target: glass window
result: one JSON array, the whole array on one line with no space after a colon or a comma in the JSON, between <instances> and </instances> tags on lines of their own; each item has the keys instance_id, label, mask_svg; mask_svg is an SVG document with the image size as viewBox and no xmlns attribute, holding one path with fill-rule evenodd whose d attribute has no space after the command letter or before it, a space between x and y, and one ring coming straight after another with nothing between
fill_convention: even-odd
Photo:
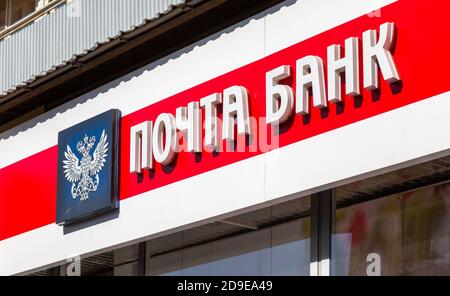
<instances>
[{"instance_id":1,"label":"glass window","mask_svg":"<svg viewBox=\"0 0 450 296\"><path fill-rule=\"evenodd\" d=\"M147 275L178 275L191 276L195 275L208 276L225 276L229 275L242 276L287 275L309 275L310 257L310 217L290 222L232 237L158 256L149 258Z\"/></svg>"},{"instance_id":2,"label":"glass window","mask_svg":"<svg viewBox=\"0 0 450 296\"><path fill-rule=\"evenodd\" d=\"M11 10L11 15L10 24L12 24L16 22L30 14L34 12L36 7L36 0L10 0L11 5L10 12Z\"/></svg>"},{"instance_id":3,"label":"glass window","mask_svg":"<svg viewBox=\"0 0 450 296\"><path fill-rule=\"evenodd\" d=\"M336 231L333 238L332 274L338 275L450 275L450 182L393 195L339 209L336 213Z\"/></svg>"},{"instance_id":4,"label":"glass window","mask_svg":"<svg viewBox=\"0 0 450 296\"><path fill-rule=\"evenodd\" d=\"M0 30L4 29L6 25L6 0L0 0Z\"/></svg>"}]
</instances>

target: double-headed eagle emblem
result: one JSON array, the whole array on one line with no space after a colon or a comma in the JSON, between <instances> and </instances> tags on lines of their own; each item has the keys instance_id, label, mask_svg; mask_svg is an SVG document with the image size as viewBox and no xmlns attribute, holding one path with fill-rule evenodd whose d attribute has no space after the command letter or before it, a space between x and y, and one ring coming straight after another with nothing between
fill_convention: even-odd
<instances>
[{"instance_id":1,"label":"double-headed eagle emblem","mask_svg":"<svg viewBox=\"0 0 450 296\"><path fill-rule=\"evenodd\" d=\"M90 155L90 151L94 146L96 140L95 136L89 137L85 134L83 141L79 141L77 144L77 151L82 155L81 162L72 151L68 144L67 149L64 154L66 159L63 162L64 173L66 178L72 185L71 192L73 199L80 197L81 201L89 199L89 193L97 190L99 183L99 173L102 169L106 161L108 148L107 137L104 129L92 156Z\"/></svg>"}]
</instances>

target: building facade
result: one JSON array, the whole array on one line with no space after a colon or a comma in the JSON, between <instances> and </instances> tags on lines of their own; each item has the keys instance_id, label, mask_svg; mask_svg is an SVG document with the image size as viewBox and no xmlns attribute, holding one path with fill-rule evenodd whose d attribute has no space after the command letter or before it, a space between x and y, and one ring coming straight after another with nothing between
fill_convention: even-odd
<instances>
[{"instance_id":1,"label":"building facade","mask_svg":"<svg viewBox=\"0 0 450 296\"><path fill-rule=\"evenodd\" d=\"M0 1L0 275L450 275L450 104L447 47L449 1L389 0L364 1L352 0L262 0L258 1L220 0L129 0Z\"/></svg>"}]
</instances>

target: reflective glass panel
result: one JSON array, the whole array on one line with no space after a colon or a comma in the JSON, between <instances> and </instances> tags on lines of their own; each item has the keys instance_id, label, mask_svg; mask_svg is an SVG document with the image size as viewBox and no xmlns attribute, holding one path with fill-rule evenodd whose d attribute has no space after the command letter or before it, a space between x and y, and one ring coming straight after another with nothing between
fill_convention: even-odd
<instances>
[{"instance_id":1,"label":"reflective glass panel","mask_svg":"<svg viewBox=\"0 0 450 296\"><path fill-rule=\"evenodd\" d=\"M276 275L309 275L310 257L310 217L298 220L232 237L150 258L147 274L152 275L223 276L232 275L253 276Z\"/></svg>"},{"instance_id":2,"label":"reflective glass panel","mask_svg":"<svg viewBox=\"0 0 450 296\"><path fill-rule=\"evenodd\" d=\"M36 5L36 1L34 0L12 0L11 3L12 4L11 9L11 24L15 23L16 22L35 11Z\"/></svg>"},{"instance_id":3,"label":"reflective glass panel","mask_svg":"<svg viewBox=\"0 0 450 296\"><path fill-rule=\"evenodd\" d=\"M384 197L336 210L336 231L333 237L333 243L332 274L338 275L450 275L450 182Z\"/></svg>"},{"instance_id":4,"label":"reflective glass panel","mask_svg":"<svg viewBox=\"0 0 450 296\"><path fill-rule=\"evenodd\" d=\"M0 0L0 30L4 29L6 25L6 0Z\"/></svg>"}]
</instances>

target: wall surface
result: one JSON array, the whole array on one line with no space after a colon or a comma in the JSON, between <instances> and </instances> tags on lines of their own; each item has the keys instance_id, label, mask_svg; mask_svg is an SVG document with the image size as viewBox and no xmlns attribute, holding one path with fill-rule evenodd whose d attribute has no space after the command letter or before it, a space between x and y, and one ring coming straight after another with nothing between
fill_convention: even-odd
<instances>
[{"instance_id":1,"label":"wall surface","mask_svg":"<svg viewBox=\"0 0 450 296\"><path fill-rule=\"evenodd\" d=\"M433 57L447 54L440 41L449 26L449 20L444 14L448 5L445 0L428 3L417 1L302 0L286 2L162 59L18 127L0 135L0 274L16 274L59 263L75 255L90 255L133 242L158 236L230 216L248 209L268 205L442 156L450 154L450 96L448 79L442 71L450 66L448 59L433 63ZM264 114L264 73L281 64L294 65L297 59L309 54L315 54L326 58L326 47L334 43L342 44L347 37L358 36L368 29L378 29L380 24L390 21L396 24L398 35L394 55L402 80L401 89L393 89L383 80L378 94L365 91L359 101L346 101L344 110L332 104L326 116L318 110L311 114L310 122L305 124L301 117L296 117L288 131L280 135L280 148L264 153L225 154L215 158L206 155L198 164L187 156L180 159L172 172L155 171L155 178L138 182L128 172L129 127L162 112L173 112L175 108L231 85L245 85L250 89L252 112ZM119 108L122 112L121 203L119 216L96 220L68 232L54 223L55 205L57 132L112 108ZM381 7L376 16L366 15ZM417 36L422 36L427 43L417 42ZM425 66L430 75L423 74Z\"/></svg>"},{"instance_id":2,"label":"wall surface","mask_svg":"<svg viewBox=\"0 0 450 296\"><path fill-rule=\"evenodd\" d=\"M10 37L0 40L0 94L20 85L38 75L46 72L78 55L111 38L118 35L121 31L127 31L147 20L155 19L161 14L170 11L174 7L184 3L184 0L98 0L94 1L86 0L72 0L69 4L63 3L52 12L14 33Z\"/></svg>"}]
</instances>

